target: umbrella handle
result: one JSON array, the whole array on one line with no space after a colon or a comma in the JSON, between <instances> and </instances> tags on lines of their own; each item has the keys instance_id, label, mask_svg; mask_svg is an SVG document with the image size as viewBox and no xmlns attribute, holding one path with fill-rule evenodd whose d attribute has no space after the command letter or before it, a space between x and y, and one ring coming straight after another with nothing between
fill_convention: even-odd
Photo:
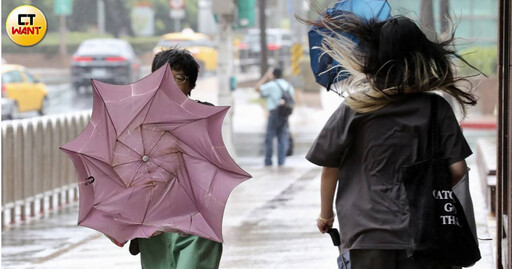
<instances>
[{"instance_id":1,"label":"umbrella handle","mask_svg":"<svg viewBox=\"0 0 512 269\"><path fill-rule=\"evenodd\" d=\"M92 176L89 176L89 177L85 179L85 184L86 186L92 184L95 180L96 179Z\"/></svg>"}]
</instances>

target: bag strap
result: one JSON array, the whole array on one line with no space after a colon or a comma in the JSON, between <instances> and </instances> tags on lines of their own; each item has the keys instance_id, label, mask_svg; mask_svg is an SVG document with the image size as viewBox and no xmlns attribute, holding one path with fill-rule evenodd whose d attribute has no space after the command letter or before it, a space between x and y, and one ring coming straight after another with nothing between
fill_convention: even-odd
<instances>
[{"instance_id":1,"label":"bag strap","mask_svg":"<svg viewBox=\"0 0 512 269\"><path fill-rule=\"evenodd\" d=\"M431 151L433 159L434 158L441 157L440 141L440 137L439 128L437 122L437 100L435 95L431 95L431 110L430 115L429 130L430 128L429 137L429 142L432 152Z\"/></svg>"},{"instance_id":2,"label":"bag strap","mask_svg":"<svg viewBox=\"0 0 512 269\"><path fill-rule=\"evenodd\" d=\"M281 83L276 82L278 81L276 79L275 82L278 86L280 89L282 94L284 94L284 90L280 84ZM289 89L290 88L290 84L288 84L287 93Z\"/></svg>"}]
</instances>

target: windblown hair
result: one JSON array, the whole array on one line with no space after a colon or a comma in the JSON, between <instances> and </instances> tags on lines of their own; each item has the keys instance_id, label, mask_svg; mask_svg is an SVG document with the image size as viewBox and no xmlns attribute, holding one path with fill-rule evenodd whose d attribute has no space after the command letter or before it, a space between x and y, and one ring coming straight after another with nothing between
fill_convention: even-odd
<instances>
[{"instance_id":1,"label":"windblown hair","mask_svg":"<svg viewBox=\"0 0 512 269\"><path fill-rule=\"evenodd\" d=\"M169 49L163 50L157 53L154 58L152 64L152 72L156 71L159 68L168 63L172 70L181 71L185 73L185 75L189 77L189 81L188 82L191 89L195 88L200 66L188 50L174 47Z\"/></svg>"},{"instance_id":2,"label":"windblown hair","mask_svg":"<svg viewBox=\"0 0 512 269\"><path fill-rule=\"evenodd\" d=\"M351 75L338 86L345 89L346 102L353 110L364 113L377 110L397 100L407 97L408 94L434 91L441 91L451 95L457 100L465 116L467 105L476 105L476 99L470 91L464 91L457 86L459 81L469 82L466 77L456 77L452 69L454 59L459 59L470 66L461 56L456 53L453 44L454 35L453 31L445 40L431 41L411 19L401 16L397 16L384 21L368 20L349 14L332 17L324 13L318 21L304 21L309 24L326 28L326 32L320 32L324 37L321 49L339 63L344 68L342 72L347 72ZM359 41L354 41L354 37Z\"/></svg>"}]
</instances>

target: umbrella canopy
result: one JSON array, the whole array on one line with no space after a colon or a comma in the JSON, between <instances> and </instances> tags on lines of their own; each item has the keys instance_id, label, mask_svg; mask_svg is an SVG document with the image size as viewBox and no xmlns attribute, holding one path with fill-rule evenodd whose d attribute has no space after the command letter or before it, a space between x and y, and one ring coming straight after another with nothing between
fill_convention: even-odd
<instances>
[{"instance_id":1,"label":"umbrella canopy","mask_svg":"<svg viewBox=\"0 0 512 269\"><path fill-rule=\"evenodd\" d=\"M144 78L130 85L112 85L93 80L93 109L91 119L83 132L77 138L60 148L72 159L77 171L80 195L78 224L95 229L121 242L140 237L150 237L155 231L182 232L222 242L222 217L229 194L235 186L251 177L234 162L225 147L221 134L222 122L229 108L203 105L192 100L183 94L174 81L168 64Z\"/></svg>"},{"instance_id":2,"label":"umbrella canopy","mask_svg":"<svg viewBox=\"0 0 512 269\"><path fill-rule=\"evenodd\" d=\"M323 34L329 33L329 30L323 27L312 26L308 33L310 56L310 65L315 76L316 82L325 87L329 90L333 84L347 78L348 74L341 72L343 69L336 60L321 51L321 47L323 38ZM390 12L390 7L386 0L339 0L333 7L326 10L325 12L331 17L335 17L343 14L349 12L360 17L368 20L374 18L378 20L385 20L391 17ZM349 35L345 35L354 40L355 38Z\"/></svg>"}]
</instances>

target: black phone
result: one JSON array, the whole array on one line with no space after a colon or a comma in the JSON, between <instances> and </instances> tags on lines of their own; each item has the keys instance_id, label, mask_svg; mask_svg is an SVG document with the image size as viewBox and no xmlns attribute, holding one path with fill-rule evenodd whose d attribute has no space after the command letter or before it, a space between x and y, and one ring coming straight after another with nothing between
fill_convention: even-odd
<instances>
[{"instance_id":1,"label":"black phone","mask_svg":"<svg viewBox=\"0 0 512 269\"><path fill-rule=\"evenodd\" d=\"M332 228L327 231L327 232L330 236L333 242L334 246L339 246L341 244L341 240L340 235L337 229L333 228Z\"/></svg>"}]
</instances>

